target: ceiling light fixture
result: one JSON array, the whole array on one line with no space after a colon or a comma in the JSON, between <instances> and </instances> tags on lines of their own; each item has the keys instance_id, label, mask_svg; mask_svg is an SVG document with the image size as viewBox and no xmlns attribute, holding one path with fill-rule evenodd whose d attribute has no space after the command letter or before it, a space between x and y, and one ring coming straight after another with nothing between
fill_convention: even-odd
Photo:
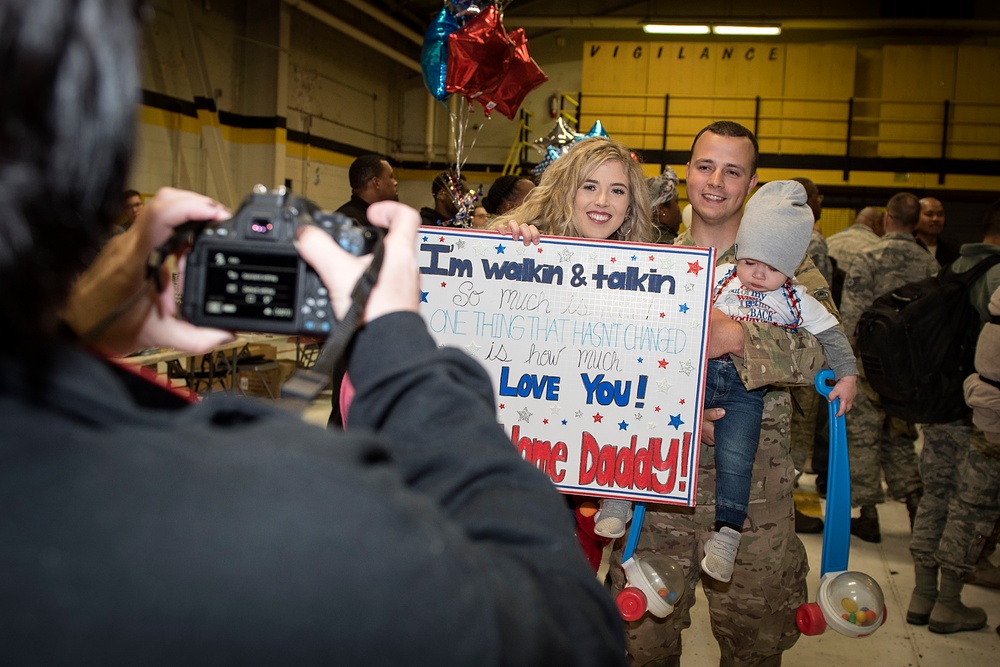
<instances>
[{"instance_id":1,"label":"ceiling light fixture","mask_svg":"<svg viewBox=\"0 0 1000 667\"><path fill-rule=\"evenodd\" d=\"M687 35L710 34L711 28L707 25L683 24L667 24L645 23L643 27L644 32L651 34L674 34Z\"/></svg>"},{"instance_id":2,"label":"ceiling light fixture","mask_svg":"<svg viewBox=\"0 0 1000 667\"><path fill-rule=\"evenodd\" d=\"M761 25L755 26L718 25L712 27L713 34L732 36L732 35L753 36L775 36L781 34L781 26L765 26Z\"/></svg>"}]
</instances>

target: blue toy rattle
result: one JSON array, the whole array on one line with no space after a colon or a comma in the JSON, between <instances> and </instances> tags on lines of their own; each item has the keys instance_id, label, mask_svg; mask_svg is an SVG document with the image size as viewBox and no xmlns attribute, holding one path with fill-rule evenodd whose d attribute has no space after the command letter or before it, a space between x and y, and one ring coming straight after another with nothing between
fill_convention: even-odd
<instances>
[{"instance_id":1,"label":"blue toy rattle","mask_svg":"<svg viewBox=\"0 0 1000 667\"><path fill-rule=\"evenodd\" d=\"M819 635L829 627L848 637L863 637L873 634L886 620L886 610L883 593L878 583L867 574L849 570L851 492L845 421L844 416L837 417L839 398L829 403L830 431L830 456L828 474L826 511L821 563L821 582L816 601L800 605L796 614L797 627L804 635ZM828 399L834 383L833 371L825 370L817 374L814 384L821 395Z\"/></svg>"}]
</instances>

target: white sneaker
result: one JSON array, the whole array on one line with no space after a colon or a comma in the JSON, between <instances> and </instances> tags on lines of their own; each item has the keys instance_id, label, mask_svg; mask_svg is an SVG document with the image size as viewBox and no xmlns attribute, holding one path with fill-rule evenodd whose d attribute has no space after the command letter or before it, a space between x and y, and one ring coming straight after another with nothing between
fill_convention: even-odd
<instances>
[{"instance_id":1,"label":"white sneaker","mask_svg":"<svg viewBox=\"0 0 1000 667\"><path fill-rule=\"evenodd\" d=\"M734 571L734 564L742 534L728 527L723 527L721 531L713 532L712 536L707 540L704 547L705 555L701 562L701 567L704 572L711 577L722 582L730 582Z\"/></svg>"},{"instance_id":2,"label":"white sneaker","mask_svg":"<svg viewBox=\"0 0 1000 667\"><path fill-rule=\"evenodd\" d=\"M611 539L622 537L626 531L626 525L632 516L631 502L622 500L604 499L598 512L595 516L595 523L594 532L598 535Z\"/></svg>"}]
</instances>

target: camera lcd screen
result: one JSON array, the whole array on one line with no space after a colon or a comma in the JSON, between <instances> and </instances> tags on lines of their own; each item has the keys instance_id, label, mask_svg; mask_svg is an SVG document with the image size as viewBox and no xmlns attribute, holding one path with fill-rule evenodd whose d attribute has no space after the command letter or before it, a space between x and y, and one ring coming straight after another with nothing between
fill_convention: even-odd
<instances>
[{"instance_id":1,"label":"camera lcd screen","mask_svg":"<svg viewBox=\"0 0 1000 667\"><path fill-rule=\"evenodd\" d=\"M209 317L215 316L286 321L292 321L295 316L298 256L290 254L275 254L225 250L218 250L211 253L207 260L204 314Z\"/></svg>"}]
</instances>

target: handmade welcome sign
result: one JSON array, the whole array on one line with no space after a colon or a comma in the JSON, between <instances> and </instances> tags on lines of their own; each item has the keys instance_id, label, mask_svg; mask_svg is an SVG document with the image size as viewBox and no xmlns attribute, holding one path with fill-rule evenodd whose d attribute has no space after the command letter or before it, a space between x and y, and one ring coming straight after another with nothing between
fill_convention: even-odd
<instances>
[{"instance_id":1,"label":"handmade welcome sign","mask_svg":"<svg viewBox=\"0 0 1000 667\"><path fill-rule=\"evenodd\" d=\"M528 246L492 232L423 227L418 238L422 297L421 312L439 344L460 347L483 363L494 383L498 418L525 459L535 464L565 493L687 505L695 503L711 290L713 286L714 250L710 249L543 237L541 244Z\"/></svg>"}]
</instances>

